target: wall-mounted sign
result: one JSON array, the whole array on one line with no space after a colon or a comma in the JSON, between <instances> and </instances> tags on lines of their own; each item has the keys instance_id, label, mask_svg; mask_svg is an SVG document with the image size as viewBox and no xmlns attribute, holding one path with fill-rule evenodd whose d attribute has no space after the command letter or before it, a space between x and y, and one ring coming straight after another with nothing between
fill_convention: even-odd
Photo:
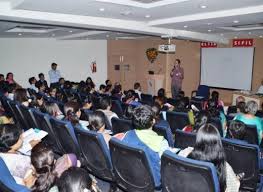
<instances>
[{"instance_id":1,"label":"wall-mounted sign","mask_svg":"<svg viewBox=\"0 0 263 192\"><path fill-rule=\"evenodd\" d=\"M217 47L217 43L211 42L201 42L200 44L201 48L216 48Z\"/></svg>"},{"instance_id":2,"label":"wall-mounted sign","mask_svg":"<svg viewBox=\"0 0 263 192\"><path fill-rule=\"evenodd\" d=\"M233 42L233 47L252 47L253 45L253 39L234 39Z\"/></svg>"}]
</instances>

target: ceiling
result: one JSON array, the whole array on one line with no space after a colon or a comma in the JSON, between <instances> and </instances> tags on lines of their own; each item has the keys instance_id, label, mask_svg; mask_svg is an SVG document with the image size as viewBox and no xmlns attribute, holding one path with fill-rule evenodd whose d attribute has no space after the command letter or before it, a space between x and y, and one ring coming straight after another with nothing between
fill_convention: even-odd
<instances>
[{"instance_id":1,"label":"ceiling","mask_svg":"<svg viewBox=\"0 0 263 192\"><path fill-rule=\"evenodd\" d=\"M122 39L141 38L147 36L171 37L203 41L211 41L223 43L227 43L229 39L236 38L263 38L263 0L157 0L64 0L0 0L0 37L36 37L64 39L113 39L118 38ZM35 27L34 31L29 29ZM10 28L12 32L7 32ZM13 28L20 27L17 29Z\"/></svg>"}]
</instances>

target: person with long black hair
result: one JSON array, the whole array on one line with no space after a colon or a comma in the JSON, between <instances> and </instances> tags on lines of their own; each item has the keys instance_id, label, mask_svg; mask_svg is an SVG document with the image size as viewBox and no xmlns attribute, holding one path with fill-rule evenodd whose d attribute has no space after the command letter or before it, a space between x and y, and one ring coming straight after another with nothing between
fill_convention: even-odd
<instances>
[{"instance_id":1,"label":"person with long black hair","mask_svg":"<svg viewBox=\"0 0 263 192\"><path fill-rule=\"evenodd\" d=\"M216 168L220 186L220 191L225 192L239 192L240 182L238 178L235 174L231 166L227 163L220 135L216 127L215 127L211 124L205 124L198 130L196 138L196 142L193 150L188 156L188 158L209 162L213 163Z\"/></svg>"}]
</instances>

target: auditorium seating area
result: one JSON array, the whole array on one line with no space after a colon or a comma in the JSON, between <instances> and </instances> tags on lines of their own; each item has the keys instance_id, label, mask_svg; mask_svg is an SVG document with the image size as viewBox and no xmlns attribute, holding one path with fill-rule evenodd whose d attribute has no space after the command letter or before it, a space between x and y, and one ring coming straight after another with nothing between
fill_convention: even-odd
<instances>
[{"instance_id":1,"label":"auditorium seating area","mask_svg":"<svg viewBox=\"0 0 263 192\"><path fill-rule=\"evenodd\" d=\"M125 102L125 95L128 91L123 91L123 95L122 99L117 98L116 96L89 90L83 90L79 83L75 83L76 86L67 88L57 88L57 93L56 97L50 97L45 92L40 95L44 98L44 103L49 102L56 103L63 112L64 110L64 104L70 101L78 102L79 105L84 107L86 103L92 103L92 107L88 109L82 108L81 113L80 120L89 122L89 118L97 109L101 109L101 98L109 98L112 100L111 111L117 114L118 118L114 117L106 122L106 128L112 136L108 144L102 134L94 131L89 130L89 125L84 130L78 127L68 120L61 120L49 114L39 106L33 105L33 102L40 93L28 90L28 99L32 102L27 106L15 100L9 99L6 94L5 89L1 89L1 115L8 118L25 131L31 128L36 128L48 132L47 136L43 138L41 142L53 150L57 158L65 154L75 154L80 162L82 167L99 180L109 185L112 191L143 192L162 191L201 192L199 191L220 192L220 186L216 168L211 162L200 161L184 157L178 155L177 150L171 151L165 151L160 158L161 167L157 176L154 171L155 167L151 167L149 156L144 147L131 146L114 136L136 129L133 119L128 113L129 108L137 108ZM220 117L214 117L208 122L214 125L220 134L227 161L237 175L241 175L239 191L259 191L261 186L261 146L258 140L258 132L255 126L247 125L244 140L240 140L227 138L225 134L227 128L222 125ZM160 120L168 122L163 129L157 124L152 128L157 134L163 136L168 142L171 148L175 149L182 150L188 147L194 147L196 142L196 131L188 132L183 129L188 126L192 126L189 119L189 112L176 110L177 103L185 97L178 98L171 101L172 108L160 112ZM13 179L1 158L0 159L0 191L11 191L22 192L31 190L14 183ZM135 100L140 104L152 106L156 105L154 96L146 94L141 94L141 100ZM190 106L193 104L192 99L185 107L194 112L195 118L199 112L192 110ZM170 131L172 134L172 140L168 138ZM158 174L162 181L157 178ZM201 101L206 102L207 98Z\"/></svg>"}]
</instances>

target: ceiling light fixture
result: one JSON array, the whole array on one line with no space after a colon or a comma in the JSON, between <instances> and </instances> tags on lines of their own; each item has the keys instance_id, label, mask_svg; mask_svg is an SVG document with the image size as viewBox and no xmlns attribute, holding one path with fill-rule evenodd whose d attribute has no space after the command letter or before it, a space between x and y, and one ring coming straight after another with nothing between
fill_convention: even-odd
<instances>
[{"instance_id":1,"label":"ceiling light fixture","mask_svg":"<svg viewBox=\"0 0 263 192\"><path fill-rule=\"evenodd\" d=\"M20 33L17 35L21 36L23 34Z\"/></svg>"},{"instance_id":2,"label":"ceiling light fixture","mask_svg":"<svg viewBox=\"0 0 263 192\"><path fill-rule=\"evenodd\" d=\"M186 26L185 24L184 28L188 28L187 24Z\"/></svg>"},{"instance_id":3,"label":"ceiling light fixture","mask_svg":"<svg viewBox=\"0 0 263 192\"><path fill-rule=\"evenodd\" d=\"M212 23L207 23L207 25L212 25Z\"/></svg>"},{"instance_id":4,"label":"ceiling light fixture","mask_svg":"<svg viewBox=\"0 0 263 192\"><path fill-rule=\"evenodd\" d=\"M55 36L55 34L52 34L52 36Z\"/></svg>"},{"instance_id":5,"label":"ceiling light fixture","mask_svg":"<svg viewBox=\"0 0 263 192\"><path fill-rule=\"evenodd\" d=\"M74 31L70 30L69 33L72 33Z\"/></svg>"},{"instance_id":6,"label":"ceiling light fixture","mask_svg":"<svg viewBox=\"0 0 263 192\"><path fill-rule=\"evenodd\" d=\"M208 7L205 5L200 5L200 8L204 9Z\"/></svg>"},{"instance_id":7,"label":"ceiling light fixture","mask_svg":"<svg viewBox=\"0 0 263 192\"><path fill-rule=\"evenodd\" d=\"M145 15L145 18L150 18L152 16L150 15Z\"/></svg>"},{"instance_id":8,"label":"ceiling light fixture","mask_svg":"<svg viewBox=\"0 0 263 192\"><path fill-rule=\"evenodd\" d=\"M106 37L108 38L109 36L107 33Z\"/></svg>"},{"instance_id":9,"label":"ceiling light fixture","mask_svg":"<svg viewBox=\"0 0 263 192\"><path fill-rule=\"evenodd\" d=\"M100 8L100 9L98 10L102 12L106 10L104 8Z\"/></svg>"},{"instance_id":10,"label":"ceiling light fixture","mask_svg":"<svg viewBox=\"0 0 263 192\"><path fill-rule=\"evenodd\" d=\"M224 34L222 33L219 35L224 36Z\"/></svg>"},{"instance_id":11,"label":"ceiling light fixture","mask_svg":"<svg viewBox=\"0 0 263 192\"><path fill-rule=\"evenodd\" d=\"M253 33L250 32L247 34L251 35Z\"/></svg>"},{"instance_id":12,"label":"ceiling light fixture","mask_svg":"<svg viewBox=\"0 0 263 192\"><path fill-rule=\"evenodd\" d=\"M239 21L238 20L234 20L233 23L239 23Z\"/></svg>"},{"instance_id":13,"label":"ceiling light fixture","mask_svg":"<svg viewBox=\"0 0 263 192\"><path fill-rule=\"evenodd\" d=\"M239 37L235 36L234 39L237 39Z\"/></svg>"},{"instance_id":14,"label":"ceiling light fixture","mask_svg":"<svg viewBox=\"0 0 263 192\"><path fill-rule=\"evenodd\" d=\"M261 35L258 37L263 38L263 36Z\"/></svg>"},{"instance_id":15,"label":"ceiling light fixture","mask_svg":"<svg viewBox=\"0 0 263 192\"><path fill-rule=\"evenodd\" d=\"M208 32L211 32L213 30L209 29Z\"/></svg>"}]
</instances>

